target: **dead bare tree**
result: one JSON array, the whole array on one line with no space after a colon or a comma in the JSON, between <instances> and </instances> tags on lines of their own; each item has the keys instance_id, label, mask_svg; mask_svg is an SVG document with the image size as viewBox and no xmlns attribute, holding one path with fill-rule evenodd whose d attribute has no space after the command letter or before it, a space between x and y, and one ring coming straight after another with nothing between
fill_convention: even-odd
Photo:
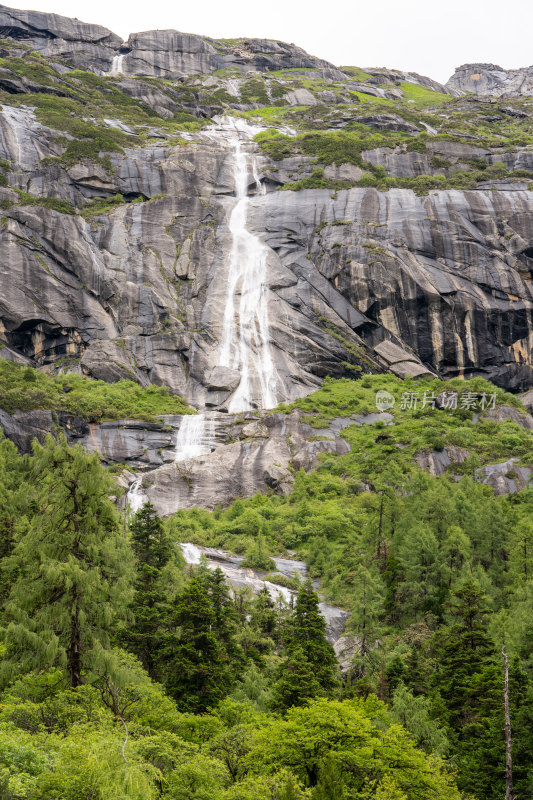
<instances>
[{"instance_id":1,"label":"dead bare tree","mask_svg":"<svg viewBox=\"0 0 533 800\"><path fill-rule=\"evenodd\" d=\"M506 785L505 800L513 800L513 782L512 759L512 735L509 698L509 666L508 657L505 650L505 645L502 648L502 654L504 661L504 700L505 722L505 736L506 758Z\"/></svg>"}]
</instances>

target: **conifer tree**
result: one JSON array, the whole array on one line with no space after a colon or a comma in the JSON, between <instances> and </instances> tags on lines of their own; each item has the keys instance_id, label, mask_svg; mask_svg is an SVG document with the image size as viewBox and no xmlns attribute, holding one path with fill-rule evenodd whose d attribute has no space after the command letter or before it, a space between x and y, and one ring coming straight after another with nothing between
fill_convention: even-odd
<instances>
[{"instance_id":1,"label":"conifer tree","mask_svg":"<svg viewBox=\"0 0 533 800\"><path fill-rule=\"evenodd\" d=\"M216 611L209 594L209 581L201 574L193 577L183 591L178 595L175 605L173 621L175 632L167 637L165 648L165 684L169 692L182 708L193 711L204 711L224 697L233 682L230 659L224 643L216 632Z\"/></svg>"},{"instance_id":2,"label":"conifer tree","mask_svg":"<svg viewBox=\"0 0 533 800\"><path fill-rule=\"evenodd\" d=\"M120 533L115 509L109 498L113 491L112 479L100 464L97 454L90 455L82 446L69 447L63 435L57 441L49 435L43 447L35 442L32 470L38 508L27 531L16 544L12 557L18 576L12 587L6 610L8 624L5 631L6 655L2 666L3 678L8 680L15 670L41 670L54 666L61 668L70 687L78 687L86 680L87 674L101 667L110 636L118 620L125 618L133 574L131 549Z\"/></svg>"},{"instance_id":3,"label":"conifer tree","mask_svg":"<svg viewBox=\"0 0 533 800\"><path fill-rule=\"evenodd\" d=\"M448 724L450 740L458 750L458 761L461 766L461 788L475 796L490 797L495 790L504 793L503 782L505 767L503 731L504 727L501 670L494 643L488 634L486 620L488 612L485 598L478 584L469 578L454 593L450 607L452 622L436 634L436 655L438 666L433 679L435 687L446 704L445 720Z\"/></svg>"},{"instance_id":4,"label":"conifer tree","mask_svg":"<svg viewBox=\"0 0 533 800\"><path fill-rule=\"evenodd\" d=\"M319 599L313 588L311 581L307 580L300 588L298 594L293 615L287 624L286 648L289 654L299 647L311 666L321 687L325 690L331 690L336 684L336 661L333 648L326 638L326 623L319 609Z\"/></svg>"},{"instance_id":5,"label":"conifer tree","mask_svg":"<svg viewBox=\"0 0 533 800\"><path fill-rule=\"evenodd\" d=\"M290 652L278 670L278 679L274 686L273 695L273 706L277 709L281 710L304 704L306 701L325 694L312 666L301 647L294 647Z\"/></svg>"},{"instance_id":6,"label":"conifer tree","mask_svg":"<svg viewBox=\"0 0 533 800\"><path fill-rule=\"evenodd\" d=\"M274 688L275 704L279 709L297 705L315 696L329 693L337 685L335 653L325 636L326 623L319 610L318 597L313 589L311 581L307 580L299 589L293 616L286 622L284 639L286 658L279 668L277 681Z\"/></svg>"},{"instance_id":7,"label":"conifer tree","mask_svg":"<svg viewBox=\"0 0 533 800\"><path fill-rule=\"evenodd\" d=\"M150 676L154 678L159 676L158 665L165 635L170 626L171 602L178 587L178 577L172 568L174 560L174 548L153 505L148 501L136 514L130 523L132 548L137 559L137 572L135 582L135 592L131 607L134 618L133 623L127 626L122 638L127 648L137 655Z\"/></svg>"}]
</instances>

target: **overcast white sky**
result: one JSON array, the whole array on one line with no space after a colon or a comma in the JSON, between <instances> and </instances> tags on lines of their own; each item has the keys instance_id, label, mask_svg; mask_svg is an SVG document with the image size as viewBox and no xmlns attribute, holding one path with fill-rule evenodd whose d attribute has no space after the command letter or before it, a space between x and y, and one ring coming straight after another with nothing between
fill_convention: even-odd
<instances>
[{"instance_id":1,"label":"overcast white sky","mask_svg":"<svg viewBox=\"0 0 533 800\"><path fill-rule=\"evenodd\" d=\"M312 54L340 65L390 67L419 72L442 82L446 81L460 64L467 62L492 62L508 69L533 65L533 0L384 0L321 0L317 4L310 0L190 0L174 3L157 0L132 0L126 3L109 0L29 0L25 2L7 2L8 6L56 13L103 25L125 38L132 32L168 28L215 37L234 38L243 36L277 39L297 44Z\"/></svg>"}]
</instances>

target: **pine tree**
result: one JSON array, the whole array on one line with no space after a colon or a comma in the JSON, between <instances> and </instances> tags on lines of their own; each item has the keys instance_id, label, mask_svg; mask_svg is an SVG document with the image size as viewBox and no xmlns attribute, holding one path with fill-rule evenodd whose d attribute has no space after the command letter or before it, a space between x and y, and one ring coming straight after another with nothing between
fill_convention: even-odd
<instances>
[{"instance_id":1,"label":"pine tree","mask_svg":"<svg viewBox=\"0 0 533 800\"><path fill-rule=\"evenodd\" d=\"M319 598L313 589L311 581L307 580L299 589L293 616L288 624L288 633L286 637L286 648L289 654L296 648L300 648L311 666L320 685L325 690L331 690L336 684L336 660L333 648L326 638L326 623L319 609Z\"/></svg>"},{"instance_id":2,"label":"pine tree","mask_svg":"<svg viewBox=\"0 0 533 800\"><path fill-rule=\"evenodd\" d=\"M98 456L89 454L82 446L68 447L64 435L57 441L50 436L42 447L35 442L32 470L38 508L27 531L16 544L12 557L18 576L12 587L6 610L9 623L5 632L6 654L2 669L4 679L9 679L14 670L40 670L55 666L62 670L71 687L81 686L89 673L100 666L112 632L118 620L125 618L133 574L131 549L120 533L115 508L108 498L113 492L112 479L100 464Z\"/></svg>"},{"instance_id":3,"label":"pine tree","mask_svg":"<svg viewBox=\"0 0 533 800\"><path fill-rule=\"evenodd\" d=\"M281 710L304 704L306 700L312 699L325 693L315 673L313 666L307 659L303 649L295 646L290 652L278 670L278 678L274 686L273 707Z\"/></svg>"},{"instance_id":4,"label":"pine tree","mask_svg":"<svg viewBox=\"0 0 533 800\"><path fill-rule=\"evenodd\" d=\"M503 729L504 729L501 668L495 646L488 634L486 620L488 613L485 598L478 584L469 578L455 591L450 606L452 623L439 631L436 636L436 657L438 666L432 681L446 705L445 720L448 724L450 742L455 746L461 774L460 788L479 797L490 797L504 794L503 778L505 771Z\"/></svg>"},{"instance_id":5,"label":"pine tree","mask_svg":"<svg viewBox=\"0 0 533 800\"><path fill-rule=\"evenodd\" d=\"M139 510L130 523L132 545L137 561L137 573L135 583L135 592L131 607L135 622L128 626L121 638L128 649L137 655L151 677L159 677L158 663L165 635L169 628L172 607L171 602L178 587L178 578L172 568L174 560L174 548L153 505L148 502Z\"/></svg>"},{"instance_id":6,"label":"pine tree","mask_svg":"<svg viewBox=\"0 0 533 800\"><path fill-rule=\"evenodd\" d=\"M233 681L230 658L224 644L215 632L216 622L216 612L209 594L209 582L201 574L192 578L189 583L176 599L173 621L175 632L167 637L165 648L165 675L164 682L169 692L182 708L197 712L203 711L215 704L226 695Z\"/></svg>"},{"instance_id":7,"label":"pine tree","mask_svg":"<svg viewBox=\"0 0 533 800\"><path fill-rule=\"evenodd\" d=\"M319 600L313 589L311 581L307 580L299 589L293 616L286 622L284 639L286 658L278 670L278 679L274 688L275 704L279 709L297 705L317 695L330 693L337 684L335 654L325 635L326 623L319 610Z\"/></svg>"}]
</instances>

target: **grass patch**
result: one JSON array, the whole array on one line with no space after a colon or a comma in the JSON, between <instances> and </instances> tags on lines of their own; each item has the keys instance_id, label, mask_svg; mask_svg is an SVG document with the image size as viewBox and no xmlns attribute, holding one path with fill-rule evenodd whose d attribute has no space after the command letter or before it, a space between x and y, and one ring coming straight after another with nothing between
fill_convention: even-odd
<instances>
[{"instance_id":1,"label":"grass patch","mask_svg":"<svg viewBox=\"0 0 533 800\"><path fill-rule=\"evenodd\" d=\"M86 378L76 374L52 375L0 358L0 408L9 413L19 410L26 411L45 409L55 412L63 412L81 417L90 422L128 418L155 421L157 416L163 414L184 414L195 413L180 396L171 394L167 387L156 386L142 387L132 381L124 380L110 384L103 381Z\"/></svg>"},{"instance_id":2,"label":"grass patch","mask_svg":"<svg viewBox=\"0 0 533 800\"><path fill-rule=\"evenodd\" d=\"M439 106L452 100L451 96L428 88L415 83L407 82L403 82L400 86L407 101L414 101L415 105L420 107L433 106Z\"/></svg>"}]
</instances>

